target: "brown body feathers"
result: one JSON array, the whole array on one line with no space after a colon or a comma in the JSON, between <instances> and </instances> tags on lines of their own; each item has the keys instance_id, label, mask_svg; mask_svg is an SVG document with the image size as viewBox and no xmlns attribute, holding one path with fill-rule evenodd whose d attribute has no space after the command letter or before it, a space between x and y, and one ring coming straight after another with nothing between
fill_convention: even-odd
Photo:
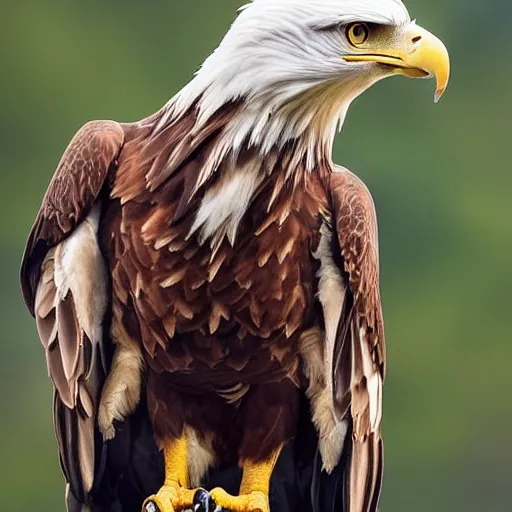
<instances>
[{"instance_id":1,"label":"brown body feathers","mask_svg":"<svg viewBox=\"0 0 512 512\"><path fill-rule=\"evenodd\" d=\"M256 148L216 157L223 130L239 105L225 106L198 130L194 110L161 126L159 114L132 126L108 122L90 122L72 139L46 194L27 245L22 270L23 291L28 306L35 315L55 389L56 429L63 468L74 496L91 493L98 468L98 427L108 437L115 436L114 421L129 417L138 403L142 387L157 440L180 435L191 428L199 443L210 454L209 464L219 465L267 456L277 445L296 436L300 393L305 392L311 401L312 420L317 429L324 470L330 472L344 457L344 505L349 512L376 511L382 470L380 423L385 351L378 281L377 229L372 199L363 184L352 174L320 158L314 171L308 170L294 143L261 156ZM239 182L251 187L249 192L231 196L230 185ZM112 360L105 356L111 337L116 348Z\"/></svg>"}]
</instances>

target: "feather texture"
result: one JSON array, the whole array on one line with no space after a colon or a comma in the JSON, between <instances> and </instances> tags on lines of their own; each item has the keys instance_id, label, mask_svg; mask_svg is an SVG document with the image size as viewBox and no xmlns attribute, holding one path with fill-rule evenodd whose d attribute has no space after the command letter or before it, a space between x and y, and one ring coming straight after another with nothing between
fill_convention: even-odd
<instances>
[{"instance_id":1,"label":"feather texture","mask_svg":"<svg viewBox=\"0 0 512 512\"><path fill-rule=\"evenodd\" d=\"M59 443L62 466L74 495L84 501L94 485L99 455L95 437L96 427L96 415L102 387L107 370L108 362L103 352L103 325L108 301L106 268L97 243L96 232L98 204L71 235L55 248L49 251L42 265L42 274L36 293L34 308L39 334L46 351L49 375L55 387L54 407L56 434Z\"/></svg>"},{"instance_id":2,"label":"feather texture","mask_svg":"<svg viewBox=\"0 0 512 512\"><path fill-rule=\"evenodd\" d=\"M343 266L341 270L346 277L347 287L339 322L337 326L332 377L334 382L333 397L336 410L340 418L349 418L351 427L350 445L344 476L346 492L344 496L345 509L349 512L374 512L378 509L383 469L383 449L380 431L382 412L382 388L385 370L385 344L379 285L379 269L377 224L373 200L365 185L354 175L344 168L338 167L330 176L330 191L333 208L333 227L336 231Z\"/></svg>"},{"instance_id":3,"label":"feather texture","mask_svg":"<svg viewBox=\"0 0 512 512\"><path fill-rule=\"evenodd\" d=\"M108 368L108 351L104 345L104 322L109 301L107 269L97 239L101 209L100 197L124 141L124 131L118 123L107 121L95 121L87 124L77 133L66 150L45 195L28 241L21 269L21 280L25 301L35 317L40 339L45 348L49 375L55 387L54 404L54 422L62 467L69 485L69 494L82 503L86 503L99 471L103 447L96 426L96 416L102 387Z\"/></svg>"},{"instance_id":4,"label":"feather texture","mask_svg":"<svg viewBox=\"0 0 512 512\"><path fill-rule=\"evenodd\" d=\"M372 199L360 181L346 170L332 171L327 159L311 173L305 157L297 156L295 143L262 158L252 149L218 158L224 127L238 106L230 105L218 112L204 132L190 132L196 112L158 127L160 114L134 125L100 125L97 134L88 133L95 125L88 125L83 144L97 144L91 156L103 181L82 193L80 187L84 177L73 168L80 143L74 140L67 160L63 158L56 175L67 191L75 181L74 203L63 203L59 214L69 219L51 224L58 216L44 201L29 242L21 274L28 305L32 304L55 390L55 424L63 468L69 487L69 503L89 503L96 487L106 485L103 476L107 446L101 434L115 443L119 436L113 422L126 419L129 426L141 395L147 393L150 419L157 440L191 431L197 460L190 467L198 481L211 465L228 463L237 452L243 459L266 457L274 447L291 439L296 433L298 390L303 386L312 406L312 421L317 430L318 471L334 487L333 504L341 493L346 512L375 512L379 499L382 470L381 409L385 349L378 283L377 235ZM120 145L116 150L102 139L113 135ZM117 348L105 339L105 326ZM104 148L115 158L108 164ZM146 380L140 377L146 362ZM30 295L35 282L35 299Z\"/></svg>"}]
</instances>

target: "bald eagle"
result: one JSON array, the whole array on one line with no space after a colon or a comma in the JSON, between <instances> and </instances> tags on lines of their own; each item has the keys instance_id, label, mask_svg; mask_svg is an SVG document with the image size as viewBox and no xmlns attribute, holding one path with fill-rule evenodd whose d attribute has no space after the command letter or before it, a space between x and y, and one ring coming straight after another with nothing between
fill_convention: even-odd
<instances>
[{"instance_id":1,"label":"bald eagle","mask_svg":"<svg viewBox=\"0 0 512 512\"><path fill-rule=\"evenodd\" d=\"M188 84L157 112L138 122L90 121L71 140L46 192L27 243L21 270L21 284L26 305L35 319L54 389L54 421L59 455L66 482L66 502L69 511L144 511L211 510L217 507L238 512L271 512L293 510L372 512L378 509L383 469L383 448L380 430L385 359L385 343L379 284L377 224L372 197L357 176L331 162L333 140L352 101L375 82L394 75L437 78L436 101L447 88L450 59L442 42L412 21L401 0L254 0L240 12L224 39Z\"/></svg>"}]
</instances>

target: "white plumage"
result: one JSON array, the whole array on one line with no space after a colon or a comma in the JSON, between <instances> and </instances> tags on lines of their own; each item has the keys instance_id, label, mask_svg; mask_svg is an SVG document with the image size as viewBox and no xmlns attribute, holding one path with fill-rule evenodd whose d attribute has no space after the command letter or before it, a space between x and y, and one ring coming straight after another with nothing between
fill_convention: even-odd
<instances>
[{"instance_id":1,"label":"white plumage","mask_svg":"<svg viewBox=\"0 0 512 512\"><path fill-rule=\"evenodd\" d=\"M162 124L170 117L178 117L184 113L197 101L199 106L198 127L206 123L217 110L230 102L245 99L245 109L231 121L226 147L236 150L248 141L249 145L258 146L261 153L266 153L276 146L282 147L289 140L304 136L309 140L305 147L309 169L315 165L318 145L322 144L330 152L337 127L341 128L348 108L355 98L377 81L389 75L389 70L362 63L356 66L346 63L341 57L350 50L342 31L344 26L356 21L401 27L411 22L408 12L400 0L255 0L240 9L239 15L218 47L205 61L192 81L168 102L168 116L163 117ZM340 26L340 31L331 30L334 26ZM311 98L303 99L306 94L311 94Z\"/></svg>"}]
</instances>

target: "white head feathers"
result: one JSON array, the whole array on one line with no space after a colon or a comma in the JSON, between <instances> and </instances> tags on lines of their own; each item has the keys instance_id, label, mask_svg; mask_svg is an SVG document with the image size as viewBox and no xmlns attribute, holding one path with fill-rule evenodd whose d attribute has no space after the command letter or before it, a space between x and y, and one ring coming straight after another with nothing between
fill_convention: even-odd
<instances>
[{"instance_id":1,"label":"white head feathers","mask_svg":"<svg viewBox=\"0 0 512 512\"><path fill-rule=\"evenodd\" d=\"M192 81L179 92L168 104L169 116L178 117L198 101L199 115L198 124L204 124L223 104L242 99L245 106L230 125L231 145L235 150L245 144L259 146L264 153L276 145L281 146L291 139L306 136L305 149L309 162L313 166L319 145L328 152L331 148L337 125L342 125L348 107L355 97L383 76L355 74L342 57L348 50L342 27L349 23L362 22L401 26L410 23L409 14L400 0L255 0L242 8L239 15L217 49L206 60Z\"/></svg>"}]
</instances>

